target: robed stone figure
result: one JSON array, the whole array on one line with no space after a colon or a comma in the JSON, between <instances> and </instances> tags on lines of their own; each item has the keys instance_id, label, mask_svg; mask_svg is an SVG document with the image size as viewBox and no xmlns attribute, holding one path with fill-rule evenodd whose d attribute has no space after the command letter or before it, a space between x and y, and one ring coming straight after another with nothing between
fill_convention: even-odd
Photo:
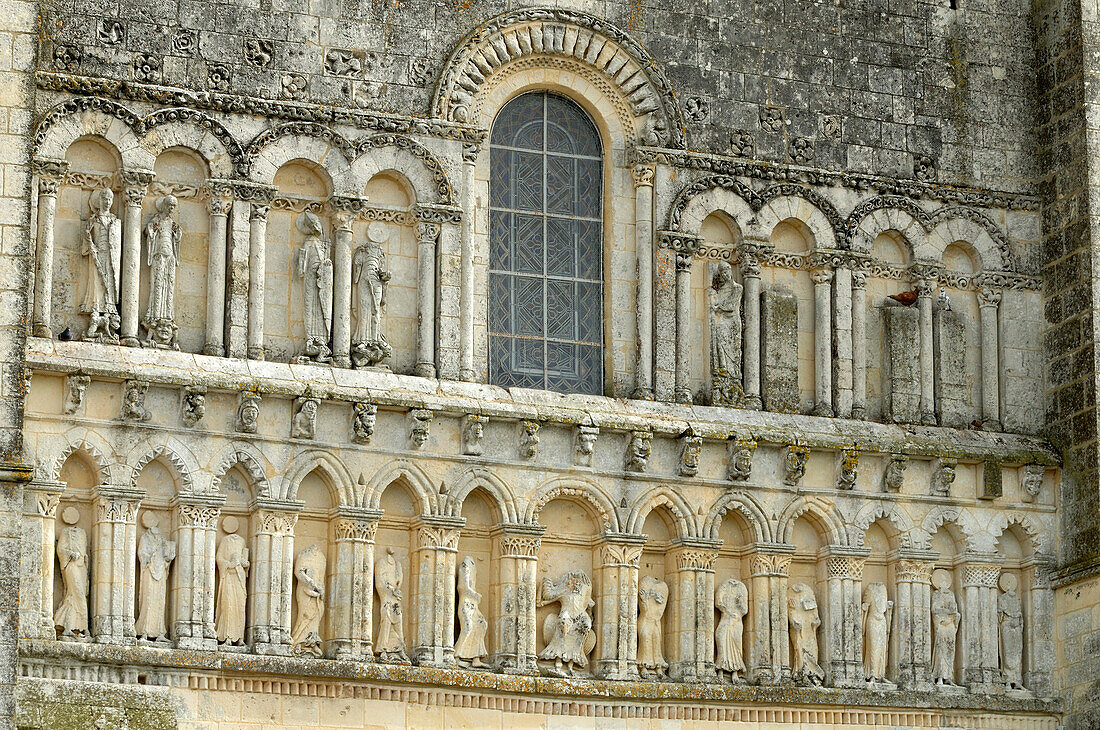
<instances>
[{"instance_id":1,"label":"robed stone figure","mask_svg":"<svg viewBox=\"0 0 1100 730\"><path fill-rule=\"evenodd\" d=\"M223 537L216 552L216 562L219 575L218 591L215 616L215 629L218 642L233 645L243 645L245 632L247 589L247 576L250 565L249 552L244 539L236 533L239 524L236 517L227 517L223 522L223 527L228 534Z\"/></svg>"},{"instance_id":2,"label":"robed stone figure","mask_svg":"<svg viewBox=\"0 0 1100 730\"><path fill-rule=\"evenodd\" d=\"M296 275L303 280L304 320L306 334L305 359L317 362L329 362L331 358L332 307L333 303L333 266L330 253L331 245L323 236L323 226L317 215L307 211L298 218L298 228L306 238L296 254Z\"/></svg>"},{"instance_id":3,"label":"robed stone figure","mask_svg":"<svg viewBox=\"0 0 1100 730\"><path fill-rule=\"evenodd\" d=\"M174 219L178 208L178 201L174 196L168 195L159 199L156 204L157 213L147 222L144 232L147 250L147 264L150 268L149 279L149 298L143 322L146 332L145 346L169 349L178 349L177 333L178 329L174 314L176 272L180 259L181 225Z\"/></svg>"},{"instance_id":4,"label":"robed stone figure","mask_svg":"<svg viewBox=\"0 0 1100 730\"><path fill-rule=\"evenodd\" d=\"M62 520L67 526L62 529L58 537L56 550L61 572L62 586L62 597L58 607L54 614L54 624L60 632L61 637L70 639L86 637L88 633L88 595L89 583L88 540L86 532L76 524L80 514L73 507L69 507L62 513Z\"/></svg>"},{"instance_id":5,"label":"robed stone figure","mask_svg":"<svg viewBox=\"0 0 1100 730\"><path fill-rule=\"evenodd\" d=\"M89 200L90 215L83 230L81 252L86 259L83 296L80 305L80 311L89 315L90 323L83 337L84 340L117 344L121 321L119 313L119 293L118 284L120 275L122 242L121 222L110 210L113 203L113 192L107 188L93 191Z\"/></svg>"},{"instance_id":6,"label":"robed stone figure","mask_svg":"<svg viewBox=\"0 0 1100 730\"><path fill-rule=\"evenodd\" d=\"M365 243L355 251L353 258L352 276L356 291L356 325L352 339L352 361L357 367L376 366L393 351L383 332L382 317L385 306L388 284L393 274L387 269L385 254L381 245L388 237L384 224L376 222L369 227Z\"/></svg>"},{"instance_id":7,"label":"robed stone figure","mask_svg":"<svg viewBox=\"0 0 1100 730\"><path fill-rule=\"evenodd\" d=\"M176 543L167 539L160 529L159 520L152 513L146 513L144 523L147 528L138 545L138 558L140 566L139 610L135 626L136 636L150 640L164 640L168 638L165 618L169 570L169 566L176 556Z\"/></svg>"}]
</instances>

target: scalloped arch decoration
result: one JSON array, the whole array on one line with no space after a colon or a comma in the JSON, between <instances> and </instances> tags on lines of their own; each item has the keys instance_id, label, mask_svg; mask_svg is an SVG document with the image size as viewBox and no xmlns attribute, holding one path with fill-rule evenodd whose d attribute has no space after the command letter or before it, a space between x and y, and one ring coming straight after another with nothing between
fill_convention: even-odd
<instances>
[{"instance_id":1,"label":"scalloped arch decoration","mask_svg":"<svg viewBox=\"0 0 1100 730\"><path fill-rule=\"evenodd\" d=\"M553 56L578 60L596 69L616 87L638 121L639 143L681 148L685 146L682 114L668 80L654 60L638 42L617 26L583 12L559 8L528 8L502 14L483 23L465 37L449 58L439 79L432 105L434 116L461 123L471 121L471 109L482 86L499 68L511 62L534 56Z\"/></svg>"},{"instance_id":2,"label":"scalloped arch decoration","mask_svg":"<svg viewBox=\"0 0 1100 730\"><path fill-rule=\"evenodd\" d=\"M504 521L514 523L519 521L519 515L512 492L503 480L489 470L475 467L462 474L446 496L445 514L459 518L465 499L476 489L481 488L492 498Z\"/></svg>"},{"instance_id":3,"label":"scalloped arch decoration","mask_svg":"<svg viewBox=\"0 0 1100 730\"><path fill-rule=\"evenodd\" d=\"M632 506L627 519L626 530L631 533L641 534L646 519L653 510L662 506L666 507L677 523L678 537L683 538L692 538L697 537L697 527L695 517L686 501L666 486L656 486L638 497Z\"/></svg>"},{"instance_id":4,"label":"scalloped arch decoration","mask_svg":"<svg viewBox=\"0 0 1100 730\"><path fill-rule=\"evenodd\" d=\"M598 484L580 479L563 477L555 479L538 489L537 496L531 503L528 509L525 522L532 524L537 523L542 509L551 501L557 498L573 499L587 503L593 510L604 531L615 532L621 531L619 517L612 501L600 488Z\"/></svg>"},{"instance_id":5,"label":"scalloped arch decoration","mask_svg":"<svg viewBox=\"0 0 1100 730\"><path fill-rule=\"evenodd\" d=\"M734 491L723 494L710 509L704 525L702 536L706 538L717 539L721 528L722 521L730 511L735 510L740 513L753 532L755 541L763 543L774 542L772 526L761 507L751 496L744 492Z\"/></svg>"}]
</instances>

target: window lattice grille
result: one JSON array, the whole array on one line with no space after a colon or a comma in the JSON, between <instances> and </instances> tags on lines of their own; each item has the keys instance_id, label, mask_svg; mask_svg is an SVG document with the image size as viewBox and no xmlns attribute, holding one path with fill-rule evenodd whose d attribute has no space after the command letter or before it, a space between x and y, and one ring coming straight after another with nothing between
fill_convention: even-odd
<instances>
[{"instance_id":1,"label":"window lattice grille","mask_svg":"<svg viewBox=\"0 0 1100 730\"><path fill-rule=\"evenodd\" d=\"M591 394L603 393L603 305L602 150L598 133L584 111L566 98L541 91L517 96L502 109L494 123L490 144L489 377L493 384Z\"/></svg>"}]
</instances>

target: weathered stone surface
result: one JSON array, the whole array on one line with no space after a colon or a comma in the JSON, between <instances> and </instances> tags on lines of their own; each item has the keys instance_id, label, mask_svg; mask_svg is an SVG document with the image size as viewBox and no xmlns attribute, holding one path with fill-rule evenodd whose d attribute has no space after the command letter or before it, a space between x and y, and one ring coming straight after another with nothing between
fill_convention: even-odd
<instances>
[{"instance_id":1,"label":"weathered stone surface","mask_svg":"<svg viewBox=\"0 0 1100 730\"><path fill-rule=\"evenodd\" d=\"M798 364L795 356L798 350L798 301L792 293L769 289L761 293L761 318L762 334L761 339L762 381L762 396L766 410L790 413L798 412L799 406Z\"/></svg>"},{"instance_id":2,"label":"weathered stone surface","mask_svg":"<svg viewBox=\"0 0 1100 730\"><path fill-rule=\"evenodd\" d=\"M885 306L882 311L887 335L886 350L886 385L889 395L889 419L897 423L920 423L920 372L921 364L919 356L920 346L919 311L912 307Z\"/></svg>"},{"instance_id":3,"label":"weathered stone surface","mask_svg":"<svg viewBox=\"0 0 1100 730\"><path fill-rule=\"evenodd\" d=\"M974 412L970 403L966 367L966 318L960 311L939 309L935 311L933 320L934 334L935 385L937 397L937 417L939 425L954 428L965 428L970 426Z\"/></svg>"}]
</instances>

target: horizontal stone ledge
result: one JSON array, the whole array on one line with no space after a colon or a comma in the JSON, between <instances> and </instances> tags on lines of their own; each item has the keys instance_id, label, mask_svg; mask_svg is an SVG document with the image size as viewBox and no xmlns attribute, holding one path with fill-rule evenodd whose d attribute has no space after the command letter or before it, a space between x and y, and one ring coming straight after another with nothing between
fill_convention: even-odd
<instances>
[{"instance_id":1,"label":"horizontal stone ledge","mask_svg":"<svg viewBox=\"0 0 1100 730\"><path fill-rule=\"evenodd\" d=\"M193 686L195 677L208 676L234 680L270 681L274 687L281 682L326 682L346 685L349 690L363 684L389 683L396 690L453 690L457 692L521 694L537 700L613 701L778 706L942 711L955 710L1001 713L1055 715L1064 711L1061 699L1054 699L906 691L882 692L860 689L808 688L789 686L737 686L718 684L564 679L366 662L143 647L127 647L21 638L18 649L21 660L67 668L76 664L111 665L145 674L147 684L172 686L173 679ZM21 679L29 676L30 667L24 664ZM163 677L148 677L162 671ZM288 687L287 694L298 694Z\"/></svg>"},{"instance_id":2,"label":"horizontal stone ledge","mask_svg":"<svg viewBox=\"0 0 1100 730\"><path fill-rule=\"evenodd\" d=\"M1005 465L1033 463L1060 466L1060 458L1047 441L1025 435L911 425L902 425L784 413L559 393L428 378L384 372L217 357L173 351L52 340L32 337L28 339L25 365L35 371L62 374L80 373L107 379L139 379L155 385L182 387L196 385L227 392L254 391L289 398L299 397L307 390L319 397L350 402L368 401L382 407L425 408L444 414L479 414L509 420L530 420L571 425L588 424L607 430L646 430L665 437L678 437L689 430L706 439L718 440L751 435L756 441L780 445L795 442L810 448L838 450L855 446L867 453L898 453L930 457L949 456L966 461L993 460Z\"/></svg>"}]
</instances>

